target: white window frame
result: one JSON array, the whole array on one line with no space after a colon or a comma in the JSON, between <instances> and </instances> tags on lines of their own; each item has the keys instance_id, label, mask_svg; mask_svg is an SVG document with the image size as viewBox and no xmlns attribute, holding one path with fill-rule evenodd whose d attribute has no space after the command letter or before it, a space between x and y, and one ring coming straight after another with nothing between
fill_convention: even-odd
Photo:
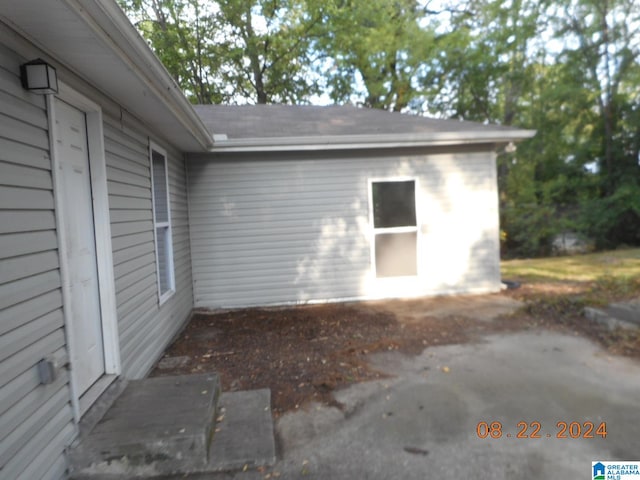
<instances>
[{"instance_id":1,"label":"white window frame","mask_svg":"<svg viewBox=\"0 0 640 480\"><path fill-rule=\"evenodd\" d=\"M171 212L169 183L168 166L168 157L165 149L150 140L149 149L150 172L151 180L152 202L152 211L154 235L156 263L156 273L159 305L163 304L171 297L175 294L175 278L173 248ZM160 155L164 158L164 176L166 193L167 217L167 221L159 222L156 219L156 196L154 174L153 156L154 152ZM166 261L169 274L169 289L162 293L160 270L160 258L158 245L159 241L158 234L158 229L166 229L167 241L167 256Z\"/></svg>"},{"instance_id":2,"label":"white window frame","mask_svg":"<svg viewBox=\"0 0 640 480\"><path fill-rule=\"evenodd\" d=\"M418 197L419 187L419 181L418 177L412 176L400 176L396 177L368 178L368 185L369 215L369 222L371 230L370 244L371 252L371 269L373 278L380 282L393 281L393 279L404 278L412 279L420 276L420 243L421 245L420 236L421 232L420 223L420 217ZM406 182L409 181L414 181L414 195L416 222L415 226L392 227L376 228L374 222L373 184L377 183ZM407 233L413 233L416 232L416 275L409 275L397 277L377 277L375 241L378 234Z\"/></svg>"}]
</instances>

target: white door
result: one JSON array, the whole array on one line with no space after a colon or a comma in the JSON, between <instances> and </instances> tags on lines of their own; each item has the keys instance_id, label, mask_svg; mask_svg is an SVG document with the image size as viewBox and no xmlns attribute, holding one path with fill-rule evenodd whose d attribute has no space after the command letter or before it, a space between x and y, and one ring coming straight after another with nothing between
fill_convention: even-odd
<instances>
[{"instance_id":1,"label":"white door","mask_svg":"<svg viewBox=\"0 0 640 480\"><path fill-rule=\"evenodd\" d=\"M70 305L64 305L72 333L72 371L79 396L86 391L105 371L104 350L97 265L94 220L87 138L86 114L59 100L55 100L56 134L56 153L59 159L59 180L61 204L61 213L65 227L66 247L63 260L67 266L67 280L69 284Z\"/></svg>"}]
</instances>

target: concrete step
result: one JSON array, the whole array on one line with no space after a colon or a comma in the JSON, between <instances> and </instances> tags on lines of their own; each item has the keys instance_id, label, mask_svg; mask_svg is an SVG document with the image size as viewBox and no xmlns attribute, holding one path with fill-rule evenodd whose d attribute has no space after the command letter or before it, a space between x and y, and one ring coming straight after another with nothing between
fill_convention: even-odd
<instances>
[{"instance_id":1,"label":"concrete step","mask_svg":"<svg viewBox=\"0 0 640 480\"><path fill-rule=\"evenodd\" d=\"M217 375L188 375L172 377L158 377L130 382L103 417L69 454L72 480L104 480L120 478L147 478L208 472L226 472L250 466L263 466L275 464L275 446L269 389L221 394Z\"/></svg>"},{"instance_id":2,"label":"concrete step","mask_svg":"<svg viewBox=\"0 0 640 480\"><path fill-rule=\"evenodd\" d=\"M640 300L635 300L635 301L615 303L612 304L607 307L607 312L620 320L640 326Z\"/></svg>"},{"instance_id":3,"label":"concrete step","mask_svg":"<svg viewBox=\"0 0 640 480\"><path fill-rule=\"evenodd\" d=\"M270 389L255 390L223 393L220 398L218 421L211 446L207 472L213 472L238 470L248 467L270 466L275 464L276 456L273 423L271 412Z\"/></svg>"},{"instance_id":4,"label":"concrete step","mask_svg":"<svg viewBox=\"0 0 640 480\"><path fill-rule=\"evenodd\" d=\"M640 328L640 305L632 302L616 303L603 308L585 307L584 313L587 318L603 325L607 326L609 330L613 330L617 328L633 329Z\"/></svg>"},{"instance_id":5,"label":"concrete step","mask_svg":"<svg viewBox=\"0 0 640 480\"><path fill-rule=\"evenodd\" d=\"M69 455L73 474L149 475L156 473L180 471L187 466L205 466L214 427L220 390L219 379L216 374L150 378L129 382L125 389L92 430Z\"/></svg>"}]
</instances>

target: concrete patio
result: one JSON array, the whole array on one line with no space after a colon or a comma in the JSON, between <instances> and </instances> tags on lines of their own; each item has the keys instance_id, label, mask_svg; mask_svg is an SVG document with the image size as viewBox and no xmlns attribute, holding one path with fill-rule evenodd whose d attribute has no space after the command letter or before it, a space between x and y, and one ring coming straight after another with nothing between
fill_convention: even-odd
<instances>
[{"instance_id":1,"label":"concrete patio","mask_svg":"<svg viewBox=\"0 0 640 480\"><path fill-rule=\"evenodd\" d=\"M152 378L137 385L146 389L144 394L125 390L85 444L73 454L80 455L74 479L99 479L147 477L202 480L306 478L326 480L364 478L374 479L409 478L542 480L548 478L583 478L590 473L591 461L640 461L640 439L636 433L640 409L640 362L610 355L588 339L564 332L536 329L528 331L487 335L474 343L430 347L415 357L392 351L370 355L371 366L390 376L382 380L357 384L334 393L342 408L315 403L276 419L277 453L268 390L225 393L215 402L218 388L216 375ZM140 438L121 431L109 448L105 448L104 433L112 430L109 419L126 426L124 419L138 419L141 427L149 423L127 413L127 407L155 418L160 413L166 421L159 430L185 430L185 419L195 420L194 440L187 449L193 456L158 458L157 442L146 451L138 450ZM497 302L447 299L440 307L443 317L462 307L462 314L482 317L484 322L518 307L518 303L499 296ZM631 325L638 317L637 302L612 305L606 312L631 312ZM155 454L157 461L136 466L126 456L137 451L139 458ZM184 397L147 389L154 381L169 391L181 384ZM202 441L212 432L214 437L203 458ZM485 428L495 422L500 428L493 438ZM186 442L178 435L172 440L176 446ZM150 397L160 400L155 414ZM194 402L204 395L209 401ZM106 452L109 458L95 457Z\"/></svg>"},{"instance_id":2,"label":"concrete patio","mask_svg":"<svg viewBox=\"0 0 640 480\"><path fill-rule=\"evenodd\" d=\"M275 425L281 448L279 463L267 471L282 478L339 479L415 479L434 478L456 480L464 478L518 480L541 480L549 478L588 478L592 461L604 460L640 461L640 438L637 434L637 420L640 416L640 363L620 357L612 357L585 338L546 331L534 331L490 336L480 343L429 348L421 356L411 357L392 352L374 356L374 365L396 378L352 386L335 395L345 406L344 411L320 405L284 416ZM479 422L501 422L501 438L479 438L477 431ZM196 479L240 479L267 478L264 473L250 472L224 476L188 477ZM585 438L585 426L589 421L596 426L606 423L607 437ZM574 439L569 432L563 439L557 422L579 423L581 433ZM526 422L526 438L517 438L521 422ZM540 438L533 438L533 421L540 424Z\"/></svg>"}]
</instances>

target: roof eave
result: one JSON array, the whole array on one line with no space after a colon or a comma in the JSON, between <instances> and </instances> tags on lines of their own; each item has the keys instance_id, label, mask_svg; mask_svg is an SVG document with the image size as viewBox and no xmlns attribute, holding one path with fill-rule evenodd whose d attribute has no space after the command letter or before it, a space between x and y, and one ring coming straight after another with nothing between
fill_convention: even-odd
<instances>
[{"instance_id":1,"label":"roof eave","mask_svg":"<svg viewBox=\"0 0 640 480\"><path fill-rule=\"evenodd\" d=\"M0 11L0 21L17 33L11 44L18 54L27 59L37 54L58 68L60 80L77 85L76 79L85 82L143 122L157 134L183 151L208 151L214 144L211 134L168 72L114 0L21 0L12 7ZM73 48L66 47L85 33L97 41L92 47L99 50L90 61L95 63L87 64L86 52L76 44ZM66 30L61 30L59 25L47 23L47 17L69 22ZM109 65L110 71L105 75L104 65ZM69 72L75 77L65 78ZM73 14L72 18L64 14ZM75 30L69 32L69 26Z\"/></svg>"},{"instance_id":2,"label":"roof eave","mask_svg":"<svg viewBox=\"0 0 640 480\"><path fill-rule=\"evenodd\" d=\"M212 136L204 124L169 73L138 32L116 2L106 2L99 0L92 0L93 4L101 10L109 21L103 25L98 25L118 47L113 51L134 70L141 81L161 99L179 122L192 133L193 137L203 149L211 149L214 144ZM85 15L86 10L75 0L65 0L71 7L75 8ZM127 45L117 45L116 39L121 37L109 33L110 28L115 28L125 41ZM136 60L136 56L143 59L145 69ZM103 33L94 29L99 34Z\"/></svg>"},{"instance_id":3,"label":"roof eave","mask_svg":"<svg viewBox=\"0 0 640 480\"><path fill-rule=\"evenodd\" d=\"M429 134L377 135L338 135L334 136L282 137L237 139L216 140L214 147L209 150L217 153L230 152L300 151L367 149L392 148L427 147L479 144L504 144L521 141L532 137L536 134L535 130L514 130L503 131L435 132Z\"/></svg>"}]
</instances>

